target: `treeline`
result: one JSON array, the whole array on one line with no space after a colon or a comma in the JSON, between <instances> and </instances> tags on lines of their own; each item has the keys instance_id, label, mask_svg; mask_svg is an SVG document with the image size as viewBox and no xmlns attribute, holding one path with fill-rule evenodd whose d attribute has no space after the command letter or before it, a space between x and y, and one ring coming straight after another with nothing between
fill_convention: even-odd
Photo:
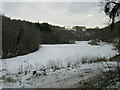
<instances>
[{"instance_id":1,"label":"treeline","mask_svg":"<svg viewBox=\"0 0 120 90\"><path fill-rule=\"evenodd\" d=\"M20 55L22 55L33 52L39 49L39 45L42 44L59 44L74 43L74 41L79 40L84 41L82 40L99 39L105 41L111 41L115 39L116 38L120 37L120 31L119 33L120 26L120 22L118 22L114 25L114 29L111 33L110 26L101 29L97 28L91 29L86 29L85 27L75 26L71 29L67 29L63 27L51 25L47 23L40 23L38 22L34 23L27 21L23 20L18 20L12 19L8 17L4 16L2 16L2 58L8 58Z\"/></svg>"},{"instance_id":2,"label":"treeline","mask_svg":"<svg viewBox=\"0 0 120 90\"><path fill-rule=\"evenodd\" d=\"M111 42L116 42L120 40L120 21L119 21L115 23L111 29L111 26L110 25L100 29L98 27L96 28L88 28L85 30L80 29L80 27L76 29L75 33L77 36L77 40L85 40L98 39L106 42L113 43Z\"/></svg>"},{"instance_id":3,"label":"treeline","mask_svg":"<svg viewBox=\"0 0 120 90\"><path fill-rule=\"evenodd\" d=\"M73 34L72 31L69 31L65 30L65 28L57 26L54 26L47 23L34 23L27 21L23 20L18 20L12 19L8 17L4 16L2 16L2 46L2 58L8 58L20 55L22 55L33 52L39 49L39 45L42 44L60 44L69 43L70 40L75 39Z\"/></svg>"},{"instance_id":4,"label":"treeline","mask_svg":"<svg viewBox=\"0 0 120 90\"><path fill-rule=\"evenodd\" d=\"M11 20L10 18L3 16L2 17L2 58L7 58L15 56L20 55L26 54L37 50L39 49L40 39L40 33L38 29L37 31L37 26L36 28L35 24L30 23L30 22L18 20Z\"/></svg>"},{"instance_id":5,"label":"treeline","mask_svg":"<svg viewBox=\"0 0 120 90\"><path fill-rule=\"evenodd\" d=\"M35 23L35 24L40 32L41 32L41 40L42 44L62 44L69 43L69 41L74 40L76 39L74 33L73 35L73 31L69 31L67 30L63 27L51 25L47 23L40 23L42 24L38 23Z\"/></svg>"},{"instance_id":6,"label":"treeline","mask_svg":"<svg viewBox=\"0 0 120 90\"><path fill-rule=\"evenodd\" d=\"M110 25L97 31L96 34L97 37L95 38L97 38L104 41L112 43L113 42L119 41L120 39L120 21L119 21L115 23L111 29L111 26Z\"/></svg>"}]
</instances>

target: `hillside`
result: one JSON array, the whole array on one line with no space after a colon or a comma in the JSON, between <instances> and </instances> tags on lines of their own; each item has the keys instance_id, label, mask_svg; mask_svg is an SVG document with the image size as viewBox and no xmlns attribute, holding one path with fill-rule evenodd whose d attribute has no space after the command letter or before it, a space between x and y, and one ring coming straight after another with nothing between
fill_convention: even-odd
<instances>
[{"instance_id":1,"label":"hillside","mask_svg":"<svg viewBox=\"0 0 120 90\"><path fill-rule=\"evenodd\" d=\"M33 24L29 22L25 21L17 20L11 20L10 18L3 16L2 17L2 47L3 45L2 49L3 53L2 56L3 54L2 58L12 57L15 56L29 53L35 51L39 49L40 39L40 33L37 29L37 27Z\"/></svg>"},{"instance_id":2,"label":"hillside","mask_svg":"<svg viewBox=\"0 0 120 90\"><path fill-rule=\"evenodd\" d=\"M3 53L2 58L9 58L15 56L21 55L33 52L39 49L39 44L60 44L69 43L69 39L70 40L74 38L75 40L73 33L70 31L64 30L66 29L58 26L53 26L47 23L34 23L27 21L23 20L18 20L12 19L8 17L4 16L2 16L2 44L3 48L2 49Z\"/></svg>"},{"instance_id":3,"label":"hillside","mask_svg":"<svg viewBox=\"0 0 120 90\"><path fill-rule=\"evenodd\" d=\"M111 42L112 42L120 38L120 21L119 21L115 23L113 27L113 29L111 29L111 26L106 26L108 27L103 28L100 30L98 30L97 37L98 38L104 41Z\"/></svg>"},{"instance_id":4,"label":"hillside","mask_svg":"<svg viewBox=\"0 0 120 90\"><path fill-rule=\"evenodd\" d=\"M73 29L67 29L63 27L51 25L47 23L41 23L37 22L35 23L23 20L18 20L12 19L8 17L4 16L2 16L2 52L2 58L8 58L21 55L27 54L38 50L40 44L66 44L73 43L78 40L80 41L84 41L94 39L99 39L103 41L112 42L118 38L119 36L120 38L120 22L115 23L114 28L114 29L111 33L110 26L101 29L97 28L92 28L94 29L82 27L80 26L74 26ZM82 29L84 28L84 30Z\"/></svg>"}]
</instances>

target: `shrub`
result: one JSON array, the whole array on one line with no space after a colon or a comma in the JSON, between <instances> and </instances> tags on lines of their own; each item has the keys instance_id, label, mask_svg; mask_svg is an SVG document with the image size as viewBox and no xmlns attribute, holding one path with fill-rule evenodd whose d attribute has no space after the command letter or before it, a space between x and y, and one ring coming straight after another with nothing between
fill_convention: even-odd
<instances>
[{"instance_id":1,"label":"shrub","mask_svg":"<svg viewBox=\"0 0 120 90\"><path fill-rule=\"evenodd\" d=\"M5 79L4 77L4 81L9 82L17 82L15 80L10 77L6 77Z\"/></svg>"},{"instance_id":2,"label":"shrub","mask_svg":"<svg viewBox=\"0 0 120 90\"><path fill-rule=\"evenodd\" d=\"M99 45L99 43L100 41L96 39L94 40L90 40L92 41L88 42L88 44L95 45Z\"/></svg>"},{"instance_id":3,"label":"shrub","mask_svg":"<svg viewBox=\"0 0 120 90\"><path fill-rule=\"evenodd\" d=\"M50 60L48 63L47 67L50 69L53 69L53 71L60 70L58 69L62 68L62 61L61 63L58 59L58 61Z\"/></svg>"},{"instance_id":4,"label":"shrub","mask_svg":"<svg viewBox=\"0 0 120 90\"><path fill-rule=\"evenodd\" d=\"M82 58L81 64L82 63L83 64L88 63L87 59L86 58Z\"/></svg>"},{"instance_id":5,"label":"shrub","mask_svg":"<svg viewBox=\"0 0 120 90\"><path fill-rule=\"evenodd\" d=\"M33 71L33 75L37 74L36 73L36 71Z\"/></svg>"}]
</instances>

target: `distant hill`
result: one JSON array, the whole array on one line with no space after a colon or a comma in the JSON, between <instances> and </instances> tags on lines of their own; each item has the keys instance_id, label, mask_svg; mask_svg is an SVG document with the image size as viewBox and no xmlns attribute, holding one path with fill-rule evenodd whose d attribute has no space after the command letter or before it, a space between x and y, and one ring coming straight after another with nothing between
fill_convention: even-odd
<instances>
[{"instance_id":1,"label":"distant hill","mask_svg":"<svg viewBox=\"0 0 120 90\"><path fill-rule=\"evenodd\" d=\"M34 24L30 22L18 20L12 20L9 18L5 16L2 16L2 47L3 45L2 50L2 58L7 58L11 57L25 54L35 51L39 49L40 39L40 33L35 24Z\"/></svg>"},{"instance_id":2,"label":"distant hill","mask_svg":"<svg viewBox=\"0 0 120 90\"><path fill-rule=\"evenodd\" d=\"M101 39L101 40L109 42L113 42L119 39L120 39L120 21L119 21L115 23L113 27L113 28L112 30L110 25L106 27L99 30L98 31L96 35L97 35L97 38Z\"/></svg>"},{"instance_id":3,"label":"distant hill","mask_svg":"<svg viewBox=\"0 0 120 90\"><path fill-rule=\"evenodd\" d=\"M60 44L69 43L70 40L76 39L75 36L72 31L69 31L62 27L51 25L47 23L40 23L38 22L34 23L27 21L23 20L18 20L12 19L8 17L4 16L2 16L2 46L2 58L8 58L16 56L21 55L27 54L35 51L39 49L39 45L42 44Z\"/></svg>"},{"instance_id":4,"label":"distant hill","mask_svg":"<svg viewBox=\"0 0 120 90\"><path fill-rule=\"evenodd\" d=\"M47 23L40 23L38 22L34 23L27 21L23 20L18 20L12 19L8 17L4 16L2 16L2 39L0 43L2 43L2 58L8 58L16 56L21 55L27 54L35 51L39 49L39 45L42 44L67 44L74 43L74 41L79 40L81 41L95 39L99 39L103 41L112 42L120 37L120 22L115 23L113 31L111 33L110 26L108 26L106 27L101 29L97 28L91 29L86 29L85 27L81 27L77 26L72 29L67 29L63 27L51 25ZM0 32L1 34L1 30Z\"/></svg>"}]
</instances>

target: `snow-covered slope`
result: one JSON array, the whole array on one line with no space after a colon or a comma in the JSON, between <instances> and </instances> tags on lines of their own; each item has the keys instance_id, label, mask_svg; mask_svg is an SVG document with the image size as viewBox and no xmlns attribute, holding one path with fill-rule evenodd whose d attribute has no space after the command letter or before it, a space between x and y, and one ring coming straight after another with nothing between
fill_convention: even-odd
<instances>
[{"instance_id":1,"label":"snow-covered slope","mask_svg":"<svg viewBox=\"0 0 120 90\"><path fill-rule=\"evenodd\" d=\"M0 88L4 87L9 88L9 87L14 88L54 88L68 88L76 86L76 84L77 84L83 80L90 79L88 78L93 77L97 74L101 74L101 70L104 71L110 70L109 69L107 66L108 64L113 67L112 68L116 67L116 62L106 62L108 63L107 65L104 61L102 62L95 63L89 64L90 63L82 64L78 62L81 62L83 60L93 59L97 57L98 58L102 57L109 58L119 53L116 52L118 51L113 50L113 45L105 43L101 43L101 44L96 46L88 44L88 41L77 41L76 44L69 44L49 45L41 45L41 47L38 51L27 55L21 56L16 57L7 59L1 59L0 62L1 63L0 66L1 70L0 71L0 79L3 78L0 82L1 85ZM55 71L54 68L48 68L53 65L57 65L61 67ZM34 70L38 73L35 75L33 75L33 70ZM22 68L24 72L18 73ZM66 66L70 64L68 63L73 64L69 67L70 66ZM27 74L25 74L25 71L27 71ZM75 63L79 63L80 64L75 64ZM45 72L44 70L45 68Z\"/></svg>"},{"instance_id":2,"label":"snow-covered slope","mask_svg":"<svg viewBox=\"0 0 120 90\"><path fill-rule=\"evenodd\" d=\"M115 55L116 53L117 55L117 51L114 51L113 49L113 45L108 44L104 43L101 44L96 46L88 44L88 41L77 41L76 44L67 44L51 45L41 45L41 48L36 52L22 56L15 57L13 58L5 59L1 59L0 62L1 66L0 64L1 69L3 68L7 68L8 70L9 71L13 73L17 71L18 71L19 68L21 64L24 66L27 64L31 65L34 70L37 67L35 66L39 66L39 67L43 65L45 66L52 62L52 61L58 63L58 62L63 65L65 65L69 62L73 63L74 62L77 60L82 60L82 58L89 58L104 57L109 58Z\"/></svg>"}]
</instances>

